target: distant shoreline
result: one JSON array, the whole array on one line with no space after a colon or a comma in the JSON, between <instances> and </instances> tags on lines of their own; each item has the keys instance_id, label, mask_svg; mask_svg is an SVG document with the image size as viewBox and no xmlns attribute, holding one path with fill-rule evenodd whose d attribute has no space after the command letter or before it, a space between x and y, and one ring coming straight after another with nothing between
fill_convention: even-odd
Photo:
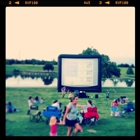
<instances>
[{"instance_id":1,"label":"distant shoreline","mask_svg":"<svg viewBox=\"0 0 140 140\"><path fill-rule=\"evenodd\" d=\"M43 70L43 65L6 65L6 75L12 75L18 73L16 74L29 75L44 76L51 75L52 77L52 75L57 77L58 73L58 65L54 65L54 69L53 71L49 71L49 72L45 70ZM120 75L119 79L125 79L123 78L127 79L125 78L130 79L135 79L135 68L133 68L134 74L132 75L127 75L126 72L128 68L125 68L119 67L121 71L121 77ZM17 70L17 72L14 72L14 70ZM114 76L113 80L115 78Z\"/></svg>"}]
</instances>

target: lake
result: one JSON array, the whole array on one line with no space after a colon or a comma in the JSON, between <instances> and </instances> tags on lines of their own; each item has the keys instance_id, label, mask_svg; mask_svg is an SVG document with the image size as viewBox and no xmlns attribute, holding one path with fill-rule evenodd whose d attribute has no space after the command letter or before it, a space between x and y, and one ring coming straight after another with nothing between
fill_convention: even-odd
<instances>
[{"instance_id":1,"label":"lake","mask_svg":"<svg viewBox=\"0 0 140 140\"><path fill-rule=\"evenodd\" d=\"M30 76L13 75L11 76L6 76L6 87L57 87L57 78L55 77L44 77L46 76L42 77ZM102 87L135 87L135 80L133 79L120 79L122 80L116 79L107 79L103 81L102 82Z\"/></svg>"}]
</instances>

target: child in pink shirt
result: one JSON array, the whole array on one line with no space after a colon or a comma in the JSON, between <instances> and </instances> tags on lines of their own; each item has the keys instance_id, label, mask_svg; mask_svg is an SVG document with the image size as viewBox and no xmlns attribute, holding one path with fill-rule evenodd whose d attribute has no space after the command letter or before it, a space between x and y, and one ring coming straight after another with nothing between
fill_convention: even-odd
<instances>
[{"instance_id":1,"label":"child in pink shirt","mask_svg":"<svg viewBox=\"0 0 140 140\"><path fill-rule=\"evenodd\" d=\"M49 123L50 127L50 136L58 136L57 131L57 127L59 123L60 125L63 124L62 122L58 123L56 117L52 116L50 119L50 125Z\"/></svg>"}]
</instances>

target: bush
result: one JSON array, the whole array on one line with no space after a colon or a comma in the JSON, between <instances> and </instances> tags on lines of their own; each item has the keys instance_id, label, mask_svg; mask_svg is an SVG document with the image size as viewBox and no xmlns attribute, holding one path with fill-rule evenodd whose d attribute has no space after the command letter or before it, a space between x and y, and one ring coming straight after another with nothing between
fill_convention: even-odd
<instances>
[{"instance_id":1,"label":"bush","mask_svg":"<svg viewBox=\"0 0 140 140\"><path fill-rule=\"evenodd\" d=\"M128 74L134 74L132 67L131 66L129 67L128 68L126 72Z\"/></svg>"}]
</instances>

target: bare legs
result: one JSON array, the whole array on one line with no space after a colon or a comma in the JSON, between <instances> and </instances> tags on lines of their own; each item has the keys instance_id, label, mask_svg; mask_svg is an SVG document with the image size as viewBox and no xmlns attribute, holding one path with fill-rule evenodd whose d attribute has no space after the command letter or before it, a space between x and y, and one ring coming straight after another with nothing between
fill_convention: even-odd
<instances>
[{"instance_id":1,"label":"bare legs","mask_svg":"<svg viewBox=\"0 0 140 140\"><path fill-rule=\"evenodd\" d=\"M71 136L72 131L72 127L68 127L68 129L67 136Z\"/></svg>"},{"instance_id":2,"label":"bare legs","mask_svg":"<svg viewBox=\"0 0 140 140\"><path fill-rule=\"evenodd\" d=\"M83 132L82 127L78 124L80 123L77 123L75 124L75 128L72 134L72 127L68 127L67 137L68 136L77 136L75 135L79 132Z\"/></svg>"},{"instance_id":3,"label":"bare legs","mask_svg":"<svg viewBox=\"0 0 140 140\"><path fill-rule=\"evenodd\" d=\"M65 95L65 91L62 91L62 97L63 99Z\"/></svg>"}]
</instances>

